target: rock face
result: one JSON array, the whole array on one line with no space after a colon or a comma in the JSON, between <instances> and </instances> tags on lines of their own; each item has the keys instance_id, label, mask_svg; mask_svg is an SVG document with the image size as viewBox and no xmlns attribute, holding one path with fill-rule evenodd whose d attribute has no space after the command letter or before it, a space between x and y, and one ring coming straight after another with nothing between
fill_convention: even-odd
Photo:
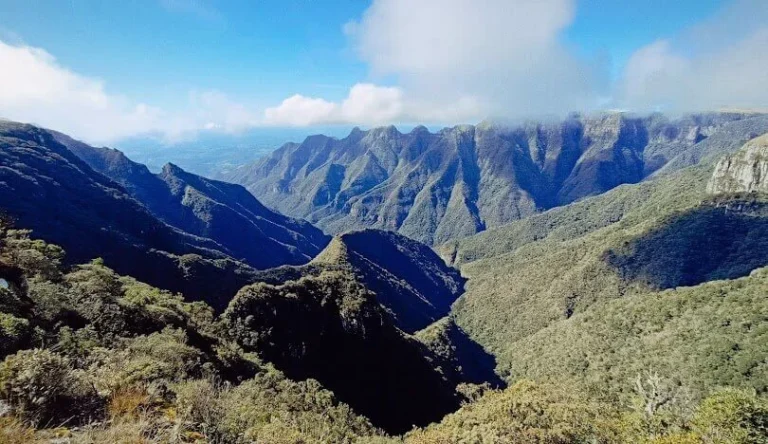
<instances>
[{"instance_id":1,"label":"rock face","mask_svg":"<svg viewBox=\"0 0 768 444\"><path fill-rule=\"evenodd\" d=\"M575 116L561 122L529 123L514 127L483 123L476 126L463 125L433 133L421 126L404 135L392 126L363 131L356 129L341 140L320 135L308 137L302 144L288 143L258 163L239 168L225 178L230 181L242 184L267 206L291 216L305 218L332 234L368 227L392 230L428 244L436 244L470 235L554 207L607 191L621 184L638 182L649 176L697 163L705 156L732 151L749 139L768 130L768 117L763 115L729 114L695 115L673 120L656 114L641 118L616 113L587 118ZM729 133L727 140L717 140L719 133Z\"/></svg>"},{"instance_id":2,"label":"rock face","mask_svg":"<svg viewBox=\"0 0 768 444\"><path fill-rule=\"evenodd\" d=\"M760 192L768 192L768 133L750 141L734 154L726 156L718 163L707 187L707 192L715 194L747 192L747 193Z\"/></svg>"},{"instance_id":3,"label":"rock face","mask_svg":"<svg viewBox=\"0 0 768 444\"><path fill-rule=\"evenodd\" d=\"M54 133L55 138L96 170L123 186L129 194L143 204L151 213L164 222L185 232L213 240L224 248L229 255L259 269L269 268L287 264L305 264L322 250L330 238L308 222L284 216L266 208L251 194L241 186L209 179L189 173L172 164L167 164L159 174L152 174L146 166L132 161L117 150L106 148L95 148L74 140L62 134Z\"/></svg>"}]
</instances>

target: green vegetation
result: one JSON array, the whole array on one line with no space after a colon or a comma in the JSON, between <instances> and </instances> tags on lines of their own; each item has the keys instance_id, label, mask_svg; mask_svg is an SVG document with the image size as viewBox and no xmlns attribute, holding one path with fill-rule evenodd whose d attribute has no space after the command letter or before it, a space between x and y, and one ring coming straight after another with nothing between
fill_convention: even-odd
<instances>
[{"instance_id":1,"label":"green vegetation","mask_svg":"<svg viewBox=\"0 0 768 444\"><path fill-rule=\"evenodd\" d=\"M236 296L221 317L230 337L234 338L247 351L257 351L266 360L273 363L290 377L296 379L314 378L330 389L342 400L388 431L405 432L415 424L425 425L458 408L459 397L454 388L459 381L448 379L434 368L428 352L420 343L394 326L371 292L348 271L328 270L315 275L275 285L261 283L246 287Z\"/></svg>"},{"instance_id":2,"label":"green vegetation","mask_svg":"<svg viewBox=\"0 0 768 444\"><path fill-rule=\"evenodd\" d=\"M653 370L687 391L686 395L696 400L721 387L751 388L762 394L768 393L768 300L765 296L768 291L768 269L764 268L754 272L748 277L730 281L720 281L656 293L640 293L600 302L566 320L555 323L519 341L498 357L511 378L522 377L571 383L588 389L595 395L624 402L633 388L631 382L638 374Z\"/></svg>"},{"instance_id":3,"label":"green vegetation","mask_svg":"<svg viewBox=\"0 0 768 444\"><path fill-rule=\"evenodd\" d=\"M63 250L30 237L28 231L12 230L4 221L0 226L0 276L10 285L0 291L0 328L3 360L0 364L0 406L10 406L14 416L0 416L0 443L47 442L51 439L69 439L73 442L103 443L172 442L304 442L308 443L353 442L359 437L381 435L366 419L354 413L312 378L297 383L228 339L210 308L201 302L187 303L181 297L116 274L97 260L68 271L61 266Z\"/></svg>"},{"instance_id":4,"label":"green vegetation","mask_svg":"<svg viewBox=\"0 0 768 444\"><path fill-rule=\"evenodd\" d=\"M313 266L342 268L352 273L369 289L375 293L377 302L385 308L399 329L411 334L428 326L449 313L452 303L462 294L465 281L455 269L447 266L434 251L425 245L393 232L368 229L344 234L335 238L312 262Z\"/></svg>"},{"instance_id":5,"label":"green vegetation","mask_svg":"<svg viewBox=\"0 0 768 444\"><path fill-rule=\"evenodd\" d=\"M65 146L58 142L55 133L29 125L0 120L0 209L21 227L34 230L35 236L50 243L60 245L67 250L67 266L85 262L100 256L108 266L121 274L130 276L160 288L182 293L191 300L203 300L221 312L231 297L243 286L251 283L255 270L213 240L183 232L164 223L128 194L124 188L92 169Z\"/></svg>"},{"instance_id":6,"label":"green vegetation","mask_svg":"<svg viewBox=\"0 0 768 444\"><path fill-rule=\"evenodd\" d=\"M768 400L757 397L754 392L729 389L714 393L697 406L693 406L687 411L677 403L668 401L670 393L656 390L655 379L644 383L634 394L632 407L622 409L610 404L594 400L570 386L534 383L524 379L504 391L491 391L475 402L465 406L439 423L410 433L405 438L405 443L412 444L498 444L504 443L524 444L596 443L691 444L763 444L768 442Z\"/></svg>"},{"instance_id":7,"label":"green vegetation","mask_svg":"<svg viewBox=\"0 0 768 444\"><path fill-rule=\"evenodd\" d=\"M501 371L511 378L534 376L521 372L510 374L512 364L518 369L526 365L522 362L512 363L512 354L525 349L523 343L542 330L560 323L567 326L575 315L591 313L594 319L601 319L603 306L591 307L596 303L635 295L638 300L650 301L642 295L652 294L659 289L696 284L709 280L744 276L752 269L768 264L768 254L762 245L765 238L765 203L758 198L709 200L702 192L707 179L698 168L633 188L651 188L645 199L634 199L634 205L616 222L579 236L580 214L585 209L603 202L632 202L633 191L618 189L599 197L539 216L572 221L559 223L549 236L535 242L508 244L509 251L496 253L481 246L495 244L487 236L503 236L505 230L519 231L522 221L487 234L483 239L468 239L464 244L486 258L463 265L462 273L469 278L466 292L454 306L454 315L457 322L471 337L497 356Z\"/></svg>"}]
</instances>

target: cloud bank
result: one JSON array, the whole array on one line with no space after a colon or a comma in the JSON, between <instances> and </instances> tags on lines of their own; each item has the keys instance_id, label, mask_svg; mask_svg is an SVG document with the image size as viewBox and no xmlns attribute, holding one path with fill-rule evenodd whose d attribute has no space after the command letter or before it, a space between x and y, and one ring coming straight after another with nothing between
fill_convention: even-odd
<instances>
[{"instance_id":1,"label":"cloud bank","mask_svg":"<svg viewBox=\"0 0 768 444\"><path fill-rule=\"evenodd\" d=\"M320 124L346 124L379 125L407 121L451 121L474 118L481 107L472 100L460 100L441 108L434 108L434 102L422 103L406 98L402 88L381 86L368 83L358 83L351 88L347 97L342 102L332 102L319 98L307 97L297 94L285 99L280 105L266 109L264 123L268 125L285 126L306 126Z\"/></svg>"},{"instance_id":2,"label":"cloud bank","mask_svg":"<svg viewBox=\"0 0 768 444\"><path fill-rule=\"evenodd\" d=\"M410 98L424 102L433 97L442 97L444 104L469 99L485 104L485 114L524 115L565 112L596 106L595 98L600 95L605 79L601 74L607 67L598 62L581 59L562 44L560 35L573 20L576 6L574 0L428 0L417 2L406 0L375 0L359 22L350 23L346 29L361 58L369 64L374 75L396 75Z\"/></svg>"},{"instance_id":3,"label":"cloud bank","mask_svg":"<svg viewBox=\"0 0 768 444\"><path fill-rule=\"evenodd\" d=\"M41 49L22 46L13 46L0 42L0 85L0 116L27 122L34 122L85 135L95 140L130 135L150 129L159 117L160 111L144 104L129 104L125 98L106 94L102 81L81 76L60 66L51 55Z\"/></svg>"},{"instance_id":4,"label":"cloud bank","mask_svg":"<svg viewBox=\"0 0 768 444\"><path fill-rule=\"evenodd\" d=\"M389 76L397 79L397 93L389 97L388 113L381 113L376 105L348 109L344 106L352 97L341 103L295 95L267 112L267 120L282 124L305 125L324 123L453 122L479 120L488 116L512 118L562 115L569 112L619 108L639 112L657 111L678 112L710 111L725 108L768 110L768 0L734 0L709 20L677 35L658 40L636 50L616 80L611 80L609 63L605 59L584 57L563 42L562 33L572 23L577 5L574 0L425 0L418 2L407 0L375 0L361 19L347 24L344 28L360 58L369 65L372 77ZM373 91L379 87L366 84Z\"/></svg>"}]
</instances>

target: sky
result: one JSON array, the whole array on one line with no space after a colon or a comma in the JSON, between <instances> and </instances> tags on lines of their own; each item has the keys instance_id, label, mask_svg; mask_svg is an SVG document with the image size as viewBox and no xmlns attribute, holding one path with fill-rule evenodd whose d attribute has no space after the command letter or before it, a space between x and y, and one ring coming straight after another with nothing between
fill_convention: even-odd
<instances>
[{"instance_id":1,"label":"sky","mask_svg":"<svg viewBox=\"0 0 768 444\"><path fill-rule=\"evenodd\" d=\"M533 118L603 110L687 112L727 108L768 109L768 0L330 0L122 0L0 0L0 117L43 125L97 144L153 133L169 140L193 138L201 132L235 133L266 127L318 128L329 125L440 124L472 123L488 118Z\"/></svg>"}]
</instances>

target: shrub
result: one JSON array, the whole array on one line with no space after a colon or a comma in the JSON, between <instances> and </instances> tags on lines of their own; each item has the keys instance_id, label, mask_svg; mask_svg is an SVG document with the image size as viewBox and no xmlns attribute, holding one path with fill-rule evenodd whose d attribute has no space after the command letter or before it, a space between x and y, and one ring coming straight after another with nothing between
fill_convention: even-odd
<instances>
[{"instance_id":1,"label":"shrub","mask_svg":"<svg viewBox=\"0 0 768 444\"><path fill-rule=\"evenodd\" d=\"M176 397L176 405L179 416L185 422L193 422L203 435L211 441L221 437L218 426L224 413L222 409L220 396L222 391L227 389L217 385L215 381L207 380L194 380L180 383L173 387Z\"/></svg>"},{"instance_id":2,"label":"shrub","mask_svg":"<svg viewBox=\"0 0 768 444\"><path fill-rule=\"evenodd\" d=\"M768 443L768 400L756 396L754 392L734 389L726 389L710 396L701 403L694 417L693 424L693 429L700 434L706 443L739 444L763 444Z\"/></svg>"},{"instance_id":3,"label":"shrub","mask_svg":"<svg viewBox=\"0 0 768 444\"><path fill-rule=\"evenodd\" d=\"M73 370L67 359L48 350L34 349L21 351L6 358L0 366L0 397L9 403L20 416L33 422L45 424L84 420L99 414L103 406L103 402L92 385L81 372Z\"/></svg>"},{"instance_id":4,"label":"shrub","mask_svg":"<svg viewBox=\"0 0 768 444\"><path fill-rule=\"evenodd\" d=\"M203 373L203 355L199 350L186 344L187 339L185 333L179 330L166 329L162 332L123 340L120 349L95 349L89 360L99 389L108 392L114 392L123 388L141 385L148 386L151 390L158 389L163 390L168 384L199 376Z\"/></svg>"},{"instance_id":5,"label":"shrub","mask_svg":"<svg viewBox=\"0 0 768 444\"><path fill-rule=\"evenodd\" d=\"M12 230L5 231L4 248L4 255L8 257L10 262L23 270L28 276L40 276L46 279L55 281L61 278L60 268L61 262L64 256L64 252L62 248L56 245L48 244L42 240L29 238L30 230Z\"/></svg>"},{"instance_id":6,"label":"shrub","mask_svg":"<svg viewBox=\"0 0 768 444\"><path fill-rule=\"evenodd\" d=\"M246 442L256 442L353 443L360 437L373 435L378 433L365 418L357 415L345 404L337 402L331 392L323 389L317 381L311 380L296 382L287 379L280 373L274 370L268 370L232 389L222 392L221 403L223 414L220 427L225 442L240 442L245 438ZM280 441L278 431L284 434Z\"/></svg>"},{"instance_id":7,"label":"shrub","mask_svg":"<svg viewBox=\"0 0 768 444\"><path fill-rule=\"evenodd\" d=\"M504 391L489 391L478 401L464 406L457 412L446 417L438 424L434 424L424 429L418 429L406 435L406 442L410 444L475 443L530 443L549 444L572 443L617 443L617 431L614 426L617 413L610 406L591 401L576 390L526 381L520 381Z\"/></svg>"},{"instance_id":8,"label":"shrub","mask_svg":"<svg viewBox=\"0 0 768 444\"><path fill-rule=\"evenodd\" d=\"M3 357L18 350L27 344L32 336L33 330L28 320L14 316L10 314L0 312L0 357Z\"/></svg>"}]
</instances>

